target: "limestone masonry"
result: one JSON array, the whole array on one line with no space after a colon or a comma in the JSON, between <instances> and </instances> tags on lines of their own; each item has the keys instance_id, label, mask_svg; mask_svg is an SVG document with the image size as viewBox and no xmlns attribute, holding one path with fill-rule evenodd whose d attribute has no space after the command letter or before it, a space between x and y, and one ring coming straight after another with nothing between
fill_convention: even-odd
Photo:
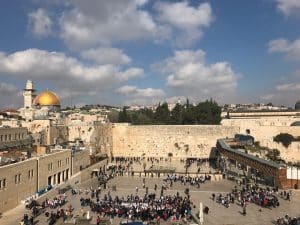
<instances>
[{"instance_id":1,"label":"limestone masonry","mask_svg":"<svg viewBox=\"0 0 300 225\"><path fill-rule=\"evenodd\" d=\"M172 153L172 157L184 158L188 157L203 158L209 158L212 150L216 145L216 139L223 137L231 137L240 132L239 127L199 125L200 126L188 126L158 125L134 126L126 124L108 124L106 125L102 125L103 132L100 133L104 135L100 139L100 146L102 147L101 151L105 151L110 155L116 157L136 157L140 156L153 157L169 157L169 153Z\"/></svg>"}]
</instances>

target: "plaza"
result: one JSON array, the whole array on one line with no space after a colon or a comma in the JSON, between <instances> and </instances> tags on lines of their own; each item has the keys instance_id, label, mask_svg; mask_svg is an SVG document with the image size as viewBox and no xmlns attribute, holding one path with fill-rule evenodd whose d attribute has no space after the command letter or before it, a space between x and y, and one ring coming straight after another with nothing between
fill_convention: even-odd
<instances>
[{"instance_id":1,"label":"plaza","mask_svg":"<svg viewBox=\"0 0 300 225\"><path fill-rule=\"evenodd\" d=\"M185 196L186 188L189 188L189 192L193 207L192 212L195 217L199 210L199 205L201 201L204 207L209 207L209 213L204 215L204 224L218 224L235 225L244 224L249 225L259 224L264 225L275 224L274 221L279 217L287 215L300 217L298 205L300 205L300 192L293 190L292 194L291 201L278 197L280 205L276 208L266 208L250 203L247 206L247 214L242 216L242 207L236 204L232 204L227 208L211 199L212 194L225 194L231 192L236 183L232 181L224 180L221 181L208 181L200 185L200 188L194 186L181 184L177 182L173 183L172 187L168 186L164 192L164 195L175 195L178 191L180 195ZM117 194L119 197L134 194L144 196L148 186L148 193L154 193L158 196L163 185L166 187L166 184L162 177L158 178L129 176L118 176L108 181L106 190L102 188L100 196L101 200L104 195L109 193L114 198ZM66 191L66 199L67 203L61 207L66 209L70 204L74 209L73 215L81 216L89 211L91 218L90 224L96 224L97 214L92 212L88 206L81 207L80 202L80 198L89 198L90 194L89 190L97 188L99 183L98 178L93 178L82 184L72 187L75 190L81 190L82 194L72 195L70 190ZM20 205L15 209L4 213L0 221L2 225L12 225L17 224L27 212L30 216L30 211L25 209L24 205ZM47 218L45 212L34 218L35 224L48 224ZM48 199L58 196L58 188L51 191L47 195ZM112 220L106 219L112 224L119 224L124 218L121 219L116 217ZM56 212L57 209L51 209L47 208L46 211L50 213L51 211ZM173 224L168 220L167 222L161 221L161 224ZM37 202L43 201L47 196L43 196ZM154 190L155 184L157 185L157 191ZM145 188L143 188L143 181L145 181ZM196 223L191 221L188 224ZM60 224L58 221L56 224Z\"/></svg>"}]
</instances>

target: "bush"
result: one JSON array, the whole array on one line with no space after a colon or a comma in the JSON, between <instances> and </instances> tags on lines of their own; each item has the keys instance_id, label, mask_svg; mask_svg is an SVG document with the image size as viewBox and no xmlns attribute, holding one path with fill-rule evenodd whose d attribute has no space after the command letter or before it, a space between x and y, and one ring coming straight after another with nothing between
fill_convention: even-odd
<instances>
[{"instance_id":1,"label":"bush","mask_svg":"<svg viewBox=\"0 0 300 225\"><path fill-rule=\"evenodd\" d=\"M287 148L291 143L291 142L296 140L291 134L285 133L281 133L279 134L273 138L274 141L278 143L282 143L283 146Z\"/></svg>"}]
</instances>

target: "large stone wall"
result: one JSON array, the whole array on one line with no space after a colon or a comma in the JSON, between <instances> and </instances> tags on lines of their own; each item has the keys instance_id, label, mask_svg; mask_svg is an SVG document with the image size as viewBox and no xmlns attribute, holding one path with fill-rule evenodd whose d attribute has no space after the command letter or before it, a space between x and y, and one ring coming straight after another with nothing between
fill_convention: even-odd
<instances>
[{"instance_id":1,"label":"large stone wall","mask_svg":"<svg viewBox=\"0 0 300 225\"><path fill-rule=\"evenodd\" d=\"M103 132L104 136L100 139L100 146L110 155L116 157L135 157L139 156L154 157L168 157L168 153L172 153L173 157L183 158L187 157L208 158L210 157L211 151L216 145L216 141L218 138L231 137L240 132L239 127L233 127L212 125L184 125L186 126L176 125L169 126L167 125L154 125L136 126L125 124L114 124L110 125L104 125L103 129L107 132Z\"/></svg>"},{"instance_id":2,"label":"large stone wall","mask_svg":"<svg viewBox=\"0 0 300 225\"><path fill-rule=\"evenodd\" d=\"M84 169L90 165L90 160L89 151L85 150L84 151L80 151L74 152L72 159L72 175L75 174Z\"/></svg>"}]
</instances>

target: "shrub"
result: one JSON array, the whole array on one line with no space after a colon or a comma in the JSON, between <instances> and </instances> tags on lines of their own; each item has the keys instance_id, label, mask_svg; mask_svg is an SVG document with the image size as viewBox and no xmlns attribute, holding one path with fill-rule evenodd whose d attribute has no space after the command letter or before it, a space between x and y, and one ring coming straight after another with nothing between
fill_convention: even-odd
<instances>
[{"instance_id":1,"label":"shrub","mask_svg":"<svg viewBox=\"0 0 300 225\"><path fill-rule=\"evenodd\" d=\"M285 133L281 133L279 134L273 138L274 141L278 143L282 143L283 146L287 148L291 143L291 142L296 140L291 134Z\"/></svg>"}]
</instances>

